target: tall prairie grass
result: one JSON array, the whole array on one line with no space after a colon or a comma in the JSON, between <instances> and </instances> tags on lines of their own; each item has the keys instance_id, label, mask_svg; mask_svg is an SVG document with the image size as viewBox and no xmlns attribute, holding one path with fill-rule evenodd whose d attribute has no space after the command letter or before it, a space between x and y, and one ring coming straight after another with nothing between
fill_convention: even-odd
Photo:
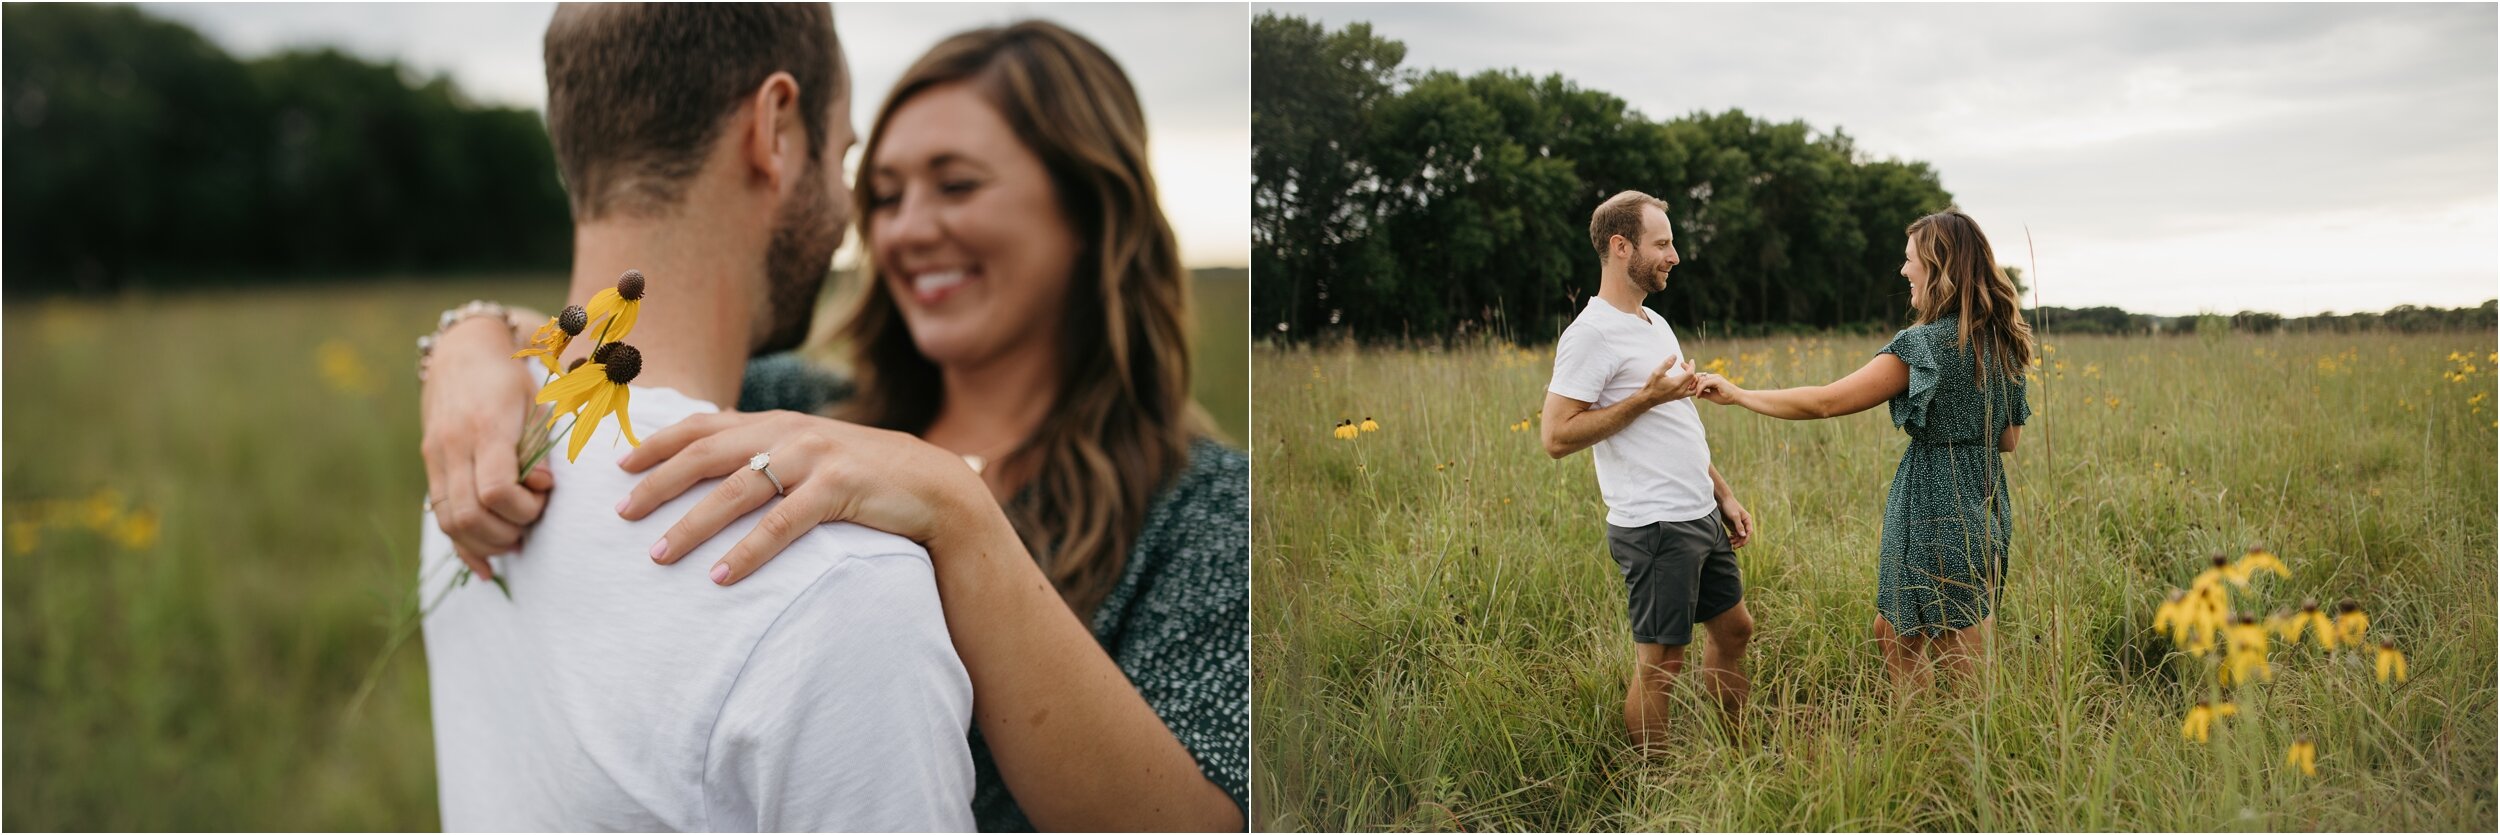
<instances>
[{"instance_id":1,"label":"tall prairie grass","mask_svg":"<svg viewBox=\"0 0 2500 835\"><path fill-rule=\"evenodd\" d=\"M1651 759L1631 752L1619 719L1631 654L1620 578L1607 554L1591 457L1547 458L1531 421L1551 370L1551 351L1482 346L1441 349L1262 348L1254 352L1254 597L1255 825L1264 829L1648 830L2145 829L2492 830L2495 805L2495 458L2492 333L2433 336L2260 336L2054 339L2031 392L2036 418L2008 465L2016 520L2012 569L1992 657L1980 682L1905 702L1886 683L1869 632L1886 483L1906 441L1882 410L1821 422L1785 422L1700 403L1715 462L1759 521L1756 541L1738 553L1758 630L1747 663L1755 688L1740 734L1709 720L1697 681L1680 682L1674 751ZM2278 653L2276 683L2254 688L2206 746L2181 740L2181 721L2209 679L2149 628L2157 605L2219 552L2237 555L2256 543L2282 554L2294 576L2257 582L2261 608L2355 597L2413 660L2408 684L2377 684L2365 657ZM1693 358L1762 388L1827 382L1864 363L1881 338L1687 340ZM2316 739L2318 776L2306 779L2282 763L2295 736ZM1339 441L1334 424L1369 417L1383 428Z\"/></svg>"},{"instance_id":2,"label":"tall prairie grass","mask_svg":"<svg viewBox=\"0 0 2500 835\"><path fill-rule=\"evenodd\" d=\"M481 296L553 310L564 294L561 279L391 280L315 288L277 288L100 302L11 302L4 310L5 454L0 454L5 612L5 829L20 830L421 830L439 828L424 652L416 641L394 656L358 713L347 707L384 645L412 584L423 489L412 343L444 309ZM1199 395L1238 444L1246 429L1246 284L1236 269L1200 276Z\"/></svg>"}]
</instances>

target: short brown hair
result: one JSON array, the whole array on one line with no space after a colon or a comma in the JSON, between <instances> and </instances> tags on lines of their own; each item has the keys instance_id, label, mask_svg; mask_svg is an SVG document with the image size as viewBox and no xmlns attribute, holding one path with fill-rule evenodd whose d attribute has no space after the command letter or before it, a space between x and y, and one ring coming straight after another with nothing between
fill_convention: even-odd
<instances>
[{"instance_id":1,"label":"short brown hair","mask_svg":"<svg viewBox=\"0 0 2500 835\"><path fill-rule=\"evenodd\" d=\"M804 120L810 158L820 157L826 138L824 121L841 78L837 67L840 51L828 3L746 4L567 4L558 8L543 41L548 90L547 127L577 220L595 219L613 209L646 215L673 207L731 113L774 72L788 72L798 84L800 113L817 116Z\"/></svg>"},{"instance_id":2,"label":"short brown hair","mask_svg":"<svg viewBox=\"0 0 2500 835\"><path fill-rule=\"evenodd\" d=\"M1642 208L1654 205L1664 213L1669 207L1663 200L1635 190L1626 190L1618 193L1601 203L1593 212L1590 227L1591 242L1603 265L1610 259L1609 242L1612 237L1619 235L1638 245L1642 227Z\"/></svg>"}]
</instances>

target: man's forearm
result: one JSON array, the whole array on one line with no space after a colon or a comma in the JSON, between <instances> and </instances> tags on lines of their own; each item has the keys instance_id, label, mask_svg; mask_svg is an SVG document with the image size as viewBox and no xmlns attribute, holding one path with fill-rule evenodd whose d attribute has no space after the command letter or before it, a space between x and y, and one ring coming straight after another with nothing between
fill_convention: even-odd
<instances>
[{"instance_id":1,"label":"man's forearm","mask_svg":"<svg viewBox=\"0 0 2500 835\"><path fill-rule=\"evenodd\" d=\"M1550 437L1547 450L1552 457L1560 458L1589 447L1623 430L1635 419L1656 405L1634 398L1609 406L1566 413L1563 419L1551 422Z\"/></svg>"}]
</instances>

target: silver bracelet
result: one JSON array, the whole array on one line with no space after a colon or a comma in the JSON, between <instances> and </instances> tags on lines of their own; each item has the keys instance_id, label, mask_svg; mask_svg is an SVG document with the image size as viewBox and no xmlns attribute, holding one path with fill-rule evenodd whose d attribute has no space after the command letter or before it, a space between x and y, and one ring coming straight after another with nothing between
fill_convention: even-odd
<instances>
[{"instance_id":1,"label":"silver bracelet","mask_svg":"<svg viewBox=\"0 0 2500 835\"><path fill-rule=\"evenodd\" d=\"M432 333L417 338L418 355L416 368L418 380L422 382L426 379L428 364L436 342L451 327L470 318L489 316L502 320L517 338L518 330L512 323L509 308L501 304L484 300L472 300L459 307L444 311L439 318L436 330Z\"/></svg>"}]
</instances>

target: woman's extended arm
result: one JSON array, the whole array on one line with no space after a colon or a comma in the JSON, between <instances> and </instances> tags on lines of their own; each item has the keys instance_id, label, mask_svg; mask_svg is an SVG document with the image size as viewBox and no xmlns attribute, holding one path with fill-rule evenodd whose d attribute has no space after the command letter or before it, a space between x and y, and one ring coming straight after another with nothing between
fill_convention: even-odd
<instances>
[{"instance_id":1,"label":"woman's extended arm","mask_svg":"<svg viewBox=\"0 0 2500 835\"><path fill-rule=\"evenodd\" d=\"M851 521L921 542L930 551L946 622L975 689L974 717L1010 792L1035 826L1052 830L1240 830L1245 812L1213 782L1065 603L1036 564L984 483L953 454L906 434L789 412L701 414L656 433L619 463L629 472L650 471L618 509L622 517L636 520L705 479L730 476L670 528L651 553L656 562L672 563L718 533L730 521L772 503L748 537L731 548L712 573L725 585L748 575L817 523ZM787 492L777 502L766 479L738 473L757 449L771 451L771 467Z\"/></svg>"},{"instance_id":2,"label":"woman's extended arm","mask_svg":"<svg viewBox=\"0 0 2500 835\"><path fill-rule=\"evenodd\" d=\"M1999 447L2001 452L2010 453L2014 452L2020 440L2022 425L2008 425L2000 439Z\"/></svg>"},{"instance_id":3,"label":"woman's extended arm","mask_svg":"<svg viewBox=\"0 0 2500 835\"><path fill-rule=\"evenodd\" d=\"M1723 405L1737 405L1767 416L1790 420L1823 419L1865 411L1906 391L1909 383L1908 366L1897 357L1889 353L1877 355L1859 370L1841 379L1825 385L1758 391L1744 389L1715 374L1703 373L1701 398Z\"/></svg>"}]
</instances>

